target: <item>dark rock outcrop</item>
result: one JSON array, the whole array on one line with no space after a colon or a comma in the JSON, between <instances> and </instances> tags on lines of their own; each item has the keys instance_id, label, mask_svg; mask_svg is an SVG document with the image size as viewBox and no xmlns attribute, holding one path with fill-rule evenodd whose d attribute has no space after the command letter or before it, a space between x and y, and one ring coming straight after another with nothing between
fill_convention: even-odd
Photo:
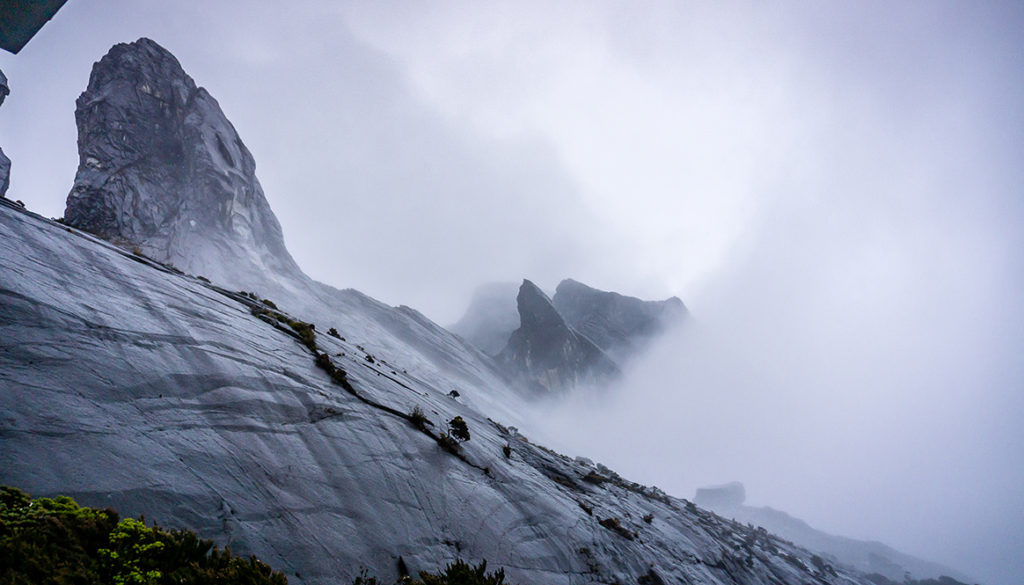
<instances>
[{"instance_id":1,"label":"dark rock outcrop","mask_svg":"<svg viewBox=\"0 0 1024 585\"><path fill-rule=\"evenodd\" d=\"M601 291L571 279L566 279L559 284L552 299L553 305L569 326L585 336L620 364L641 349L645 343L674 324L682 322L688 315L687 309L680 299L673 297L663 301L646 301L612 292Z\"/></svg>"},{"instance_id":2,"label":"dark rock outcrop","mask_svg":"<svg viewBox=\"0 0 1024 585\"><path fill-rule=\"evenodd\" d=\"M4 197L8 189L11 163L9 158L6 157L1 148L0 150L0 197ZM0 73L0 106L2 104L7 95L10 93L7 79L1 70Z\"/></svg>"},{"instance_id":3,"label":"dark rock outcrop","mask_svg":"<svg viewBox=\"0 0 1024 585\"><path fill-rule=\"evenodd\" d=\"M173 55L153 41L143 38L133 43L115 45L93 68L87 89L77 100L76 117L80 163L64 216L68 224L138 248L148 256L194 274L204 274L216 269L221 284L240 287L248 281L243 275L268 271L280 275L300 277L301 272L285 248L280 225L271 211L255 174L255 161L214 98L187 75Z\"/></svg>"},{"instance_id":4,"label":"dark rock outcrop","mask_svg":"<svg viewBox=\"0 0 1024 585\"><path fill-rule=\"evenodd\" d=\"M0 70L0 105L2 105L6 97L10 92L7 78Z\"/></svg>"},{"instance_id":5,"label":"dark rock outcrop","mask_svg":"<svg viewBox=\"0 0 1024 585\"><path fill-rule=\"evenodd\" d=\"M582 383L599 381L618 374L618 367L591 341L571 328L554 307L550 298L533 283L524 279L517 296L517 302L521 325L511 336L507 345L498 356L498 360L506 367L508 371L522 380L533 390L545 393L567 389Z\"/></svg>"}]
</instances>

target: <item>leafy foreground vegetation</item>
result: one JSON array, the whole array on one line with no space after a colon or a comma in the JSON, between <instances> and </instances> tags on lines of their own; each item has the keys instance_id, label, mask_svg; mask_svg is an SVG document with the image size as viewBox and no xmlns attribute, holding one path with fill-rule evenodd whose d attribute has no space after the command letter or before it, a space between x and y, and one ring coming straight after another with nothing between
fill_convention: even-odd
<instances>
[{"instance_id":1,"label":"leafy foreground vegetation","mask_svg":"<svg viewBox=\"0 0 1024 585\"><path fill-rule=\"evenodd\" d=\"M170 531L130 518L120 519L116 511L81 507L69 497L43 498L33 499L23 491L5 486L0 488L0 585L64 585L163 585L167 584L286 585L285 577L254 557L245 559L234 556L229 550L220 550L190 531L178 530Z\"/></svg>"},{"instance_id":2,"label":"leafy foreground vegetation","mask_svg":"<svg viewBox=\"0 0 1024 585\"><path fill-rule=\"evenodd\" d=\"M287 585L286 577L254 557L240 558L185 530L167 530L130 518L120 519L116 511L82 507L67 496L32 499L26 492L0 485L0 585ZM485 561L475 567L460 560L449 565L444 572L436 574L421 572L419 581L405 576L398 582L404 585L505 585L503 569L487 574ZM353 585L383 585L374 577L368 577L365 572L353 581Z\"/></svg>"}]
</instances>

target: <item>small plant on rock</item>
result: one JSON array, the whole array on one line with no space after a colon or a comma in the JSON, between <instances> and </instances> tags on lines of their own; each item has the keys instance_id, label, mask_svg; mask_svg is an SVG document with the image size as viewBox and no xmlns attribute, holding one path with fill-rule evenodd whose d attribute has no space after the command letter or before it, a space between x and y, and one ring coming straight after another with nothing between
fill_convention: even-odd
<instances>
[{"instance_id":1,"label":"small plant on rock","mask_svg":"<svg viewBox=\"0 0 1024 585\"><path fill-rule=\"evenodd\" d=\"M413 426L420 430L425 430L426 426L431 424L422 409L418 406L415 406L409 414L409 420Z\"/></svg>"},{"instance_id":2,"label":"small plant on rock","mask_svg":"<svg viewBox=\"0 0 1024 585\"><path fill-rule=\"evenodd\" d=\"M450 433L452 437L461 442L468 441L470 440L470 434L465 420L460 416L455 416L448 424Z\"/></svg>"}]
</instances>

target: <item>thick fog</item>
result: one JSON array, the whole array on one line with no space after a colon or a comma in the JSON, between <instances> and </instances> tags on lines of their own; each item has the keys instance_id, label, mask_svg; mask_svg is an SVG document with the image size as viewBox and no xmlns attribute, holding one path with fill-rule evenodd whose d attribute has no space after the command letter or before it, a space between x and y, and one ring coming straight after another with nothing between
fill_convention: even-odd
<instances>
[{"instance_id":1,"label":"thick fog","mask_svg":"<svg viewBox=\"0 0 1024 585\"><path fill-rule=\"evenodd\" d=\"M690 328L664 338L629 368L621 386L601 395L545 406L531 431L553 446L606 463L624 475L688 498L697 487L736 479L746 483L750 504L775 506L833 533L871 539L952 566L989 585L1011 585L1024 577L1024 310L1020 303L1024 282L1024 11L1018 3L933 2L781 3L486 2L394 3L72 0L19 55L0 55L12 92L0 110L0 144L13 162L10 196L47 215L60 217L76 168L74 100L86 85L91 65L115 43L147 36L166 46L218 101L257 160L257 173L297 262L316 279L419 309L443 325L457 320L477 284L528 278L549 289L564 277L646 298L681 297L694 313Z\"/></svg>"}]
</instances>

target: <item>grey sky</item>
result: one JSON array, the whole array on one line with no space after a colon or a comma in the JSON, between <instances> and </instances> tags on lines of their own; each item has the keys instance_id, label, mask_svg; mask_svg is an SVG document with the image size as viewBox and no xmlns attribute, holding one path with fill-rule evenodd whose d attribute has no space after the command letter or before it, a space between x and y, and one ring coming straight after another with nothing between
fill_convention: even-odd
<instances>
[{"instance_id":1,"label":"grey sky","mask_svg":"<svg viewBox=\"0 0 1024 585\"><path fill-rule=\"evenodd\" d=\"M833 532L873 538L956 566L992 584L1014 584L1024 573L1024 495L1023 309L1024 155L1024 11L1018 3L935 2L779 3L583 2L389 3L72 0L18 56L0 55L13 92L0 110L0 143L13 162L11 196L48 215L60 216L77 164L73 110L91 67L113 43L149 36L172 51L191 75L215 96L256 158L258 176L299 265L319 280L420 309L443 324L456 320L476 284L527 277L548 288L564 277L646 298L683 297L702 326L693 338L665 346L632 375L618 402L589 416L609 424L654 420L646 441L603 441L601 429L551 436L553 440L685 496L696 485L734 479L746 480L752 500L785 509Z\"/></svg>"}]
</instances>

